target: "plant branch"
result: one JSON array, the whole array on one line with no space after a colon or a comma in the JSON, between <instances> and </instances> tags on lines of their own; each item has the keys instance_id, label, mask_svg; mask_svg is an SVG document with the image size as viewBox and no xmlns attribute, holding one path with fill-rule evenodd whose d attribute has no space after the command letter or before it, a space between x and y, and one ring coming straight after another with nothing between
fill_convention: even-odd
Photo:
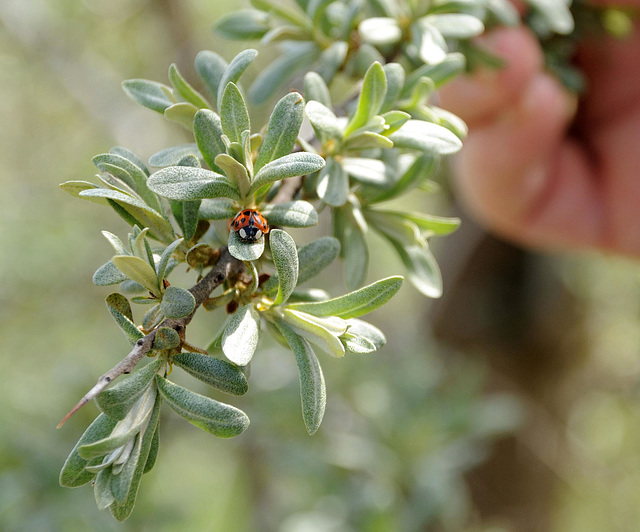
<instances>
[{"instance_id":1,"label":"plant branch","mask_svg":"<svg viewBox=\"0 0 640 532\"><path fill-rule=\"evenodd\" d=\"M159 327L170 327L177 331L182 339L184 339L185 328L189 324L198 308L209 296L213 290L224 282L228 278L238 275L244 269L244 264L232 256L226 247L221 250L219 261L198 283L189 289L196 302L194 309L190 314L182 318L165 319L152 331L138 341L126 357L115 366L98 378L96 385L88 391L85 395L64 417L56 428L60 428L72 415L107 388L112 381L121 375L130 373L141 360L152 350L155 339L156 331Z\"/></svg>"}]
</instances>

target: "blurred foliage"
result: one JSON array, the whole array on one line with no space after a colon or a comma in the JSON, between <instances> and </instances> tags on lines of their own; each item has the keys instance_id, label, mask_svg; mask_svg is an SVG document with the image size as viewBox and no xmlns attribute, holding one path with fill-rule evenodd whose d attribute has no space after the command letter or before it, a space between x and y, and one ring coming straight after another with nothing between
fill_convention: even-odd
<instances>
[{"instance_id":1,"label":"blurred foliage","mask_svg":"<svg viewBox=\"0 0 640 532\"><path fill-rule=\"evenodd\" d=\"M384 326L390 343L376 356L332 365L326 371L332 397L321 432L310 439L299 421L297 378L294 357L276 345L257 356L252 395L238 404L252 416L252 429L233 441L216 440L170 415L163 422L169 425L158 465L139 496L136 513L123 526L97 510L90 490L65 490L58 486L58 472L67 452L98 409L90 405L61 431L53 429L67 407L85 392L85 384L114 363L113 353L126 349L126 342L115 331L88 274L102 264L110 251L95 229L102 226L124 236L127 227L85 203L72 201L57 189L58 181L92 176L91 156L112 145L124 143L144 155L185 140L176 130L160 126L162 119L137 110L119 90L120 79L136 76L162 79L169 61L190 65L191 50L214 47L229 58L241 48L212 38L209 24L230 7L227 3L86 0L82 2L9 0L0 3L0 132L0 278L0 332L4 378L0 393L0 529L5 530L187 530L382 531L390 530L515 531L505 519L483 521L470 498L464 474L491 454L491 441L527 421L530 405L511 396L485 393L487 367L482 362L438 346L418 324L426 319L422 298L400 297L377 315L375 324ZM553 494L552 531L631 531L640 520L637 499L640 477L637 380L640 374L640 270L635 262L590 256L556 263L555 272L580 303L588 350L558 392L567 422L554 419L538 431L539 440L559 442L550 455L530 446L559 479ZM395 265L378 263L371 275L387 275ZM193 323L204 342L213 332ZM391 407L396 402L404 405L402 418ZM141 135L152 127L154 138ZM328 279L338 277L335 270L326 273Z\"/></svg>"}]
</instances>

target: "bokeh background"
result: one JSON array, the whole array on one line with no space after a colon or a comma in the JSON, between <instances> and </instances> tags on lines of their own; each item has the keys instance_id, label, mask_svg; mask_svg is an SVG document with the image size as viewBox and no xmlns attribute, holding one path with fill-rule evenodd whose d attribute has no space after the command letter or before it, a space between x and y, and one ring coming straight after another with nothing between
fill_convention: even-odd
<instances>
[{"instance_id":1,"label":"bokeh background","mask_svg":"<svg viewBox=\"0 0 640 532\"><path fill-rule=\"evenodd\" d=\"M640 369L640 270L638 262L596 255L546 256L517 248L489 236L458 212L445 187L435 198L418 198L416 206L441 214L464 217L463 229L434 245L445 279L445 297L434 303L414 294L408 282L396 298L370 318L388 334L388 347L374 355L337 360L321 357L328 386L328 410L320 432L308 438L301 419L296 368L292 354L266 342L253 361L250 394L232 403L247 411L252 421L249 431L234 440L217 440L168 411L163 412L159 461L153 471L144 477L135 513L122 525L96 509L91 488L60 489L57 475L66 455L98 410L90 404L58 431L54 427L71 405L128 351L127 344L110 319L103 301L109 290L91 285L92 272L110 258L111 248L99 233L104 229L125 237L128 228L107 210L64 194L56 185L70 179L91 179L95 171L90 158L116 145L126 146L144 158L163 148L185 141L183 131L125 98L119 82L136 76L165 82L168 65L173 62L196 85L192 62L198 50L211 49L230 59L244 46L219 39L209 31L216 18L241 4L224 0L1 0L0 5L0 489L0 529L8 531L130 530L179 531L188 530L317 532L386 531L584 532L640 530L640 404L637 385ZM383 243L372 238L373 261L369 280L403 271ZM207 314L190 327L192 342L204 346L217 330L217 317ZM321 277L322 285L339 294L344 285L338 265ZM264 49L245 76L250 80L274 53Z\"/></svg>"}]
</instances>

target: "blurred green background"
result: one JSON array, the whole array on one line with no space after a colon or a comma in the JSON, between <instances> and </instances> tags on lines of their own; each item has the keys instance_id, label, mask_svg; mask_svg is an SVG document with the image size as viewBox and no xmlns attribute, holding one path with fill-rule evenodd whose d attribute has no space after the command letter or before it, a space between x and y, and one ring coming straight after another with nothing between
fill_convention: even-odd
<instances>
[{"instance_id":1,"label":"blurred green background","mask_svg":"<svg viewBox=\"0 0 640 532\"><path fill-rule=\"evenodd\" d=\"M445 278L445 298L433 303L412 293L410 286L370 319L388 334L388 347L371 357L321 358L328 386L328 408L322 428L314 438L307 437L301 418L296 367L291 354L267 342L253 360L250 394L232 402L250 414L251 429L234 440L217 440L167 411L163 413L159 459L154 471L144 478L134 515L122 525L96 508L90 487L69 490L58 487L58 472L70 449L98 410L90 404L57 432L56 424L102 373L127 354L127 344L105 311L103 300L110 290L91 285L91 273L110 257L111 249L99 232L105 229L126 237L127 227L107 210L66 196L56 185L70 179L91 179L95 172L91 157L123 144L143 157L186 139L181 130L129 101L120 89L121 80L138 76L165 82L168 65L174 61L194 84L192 60L200 49L211 49L230 59L243 46L216 38L210 31L211 23L238 3L197 0L1 0L0 5L0 329L2 364L0 426L0 529L8 531L126 530L315 531L632 531L640 529L640 413L637 384L640 367L640 269L635 262L598 256L553 257L536 255L493 239L466 219L460 231L435 245ZM371 240L375 259L368 280L402 272L381 241ZM191 342L202 345L217 331L218 318L208 314L190 326ZM440 214L455 214L456 207L442 193L426 207ZM336 293L344 289L338 265L321 278ZM250 79L274 52L266 49L246 74Z\"/></svg>"}]
</instances>

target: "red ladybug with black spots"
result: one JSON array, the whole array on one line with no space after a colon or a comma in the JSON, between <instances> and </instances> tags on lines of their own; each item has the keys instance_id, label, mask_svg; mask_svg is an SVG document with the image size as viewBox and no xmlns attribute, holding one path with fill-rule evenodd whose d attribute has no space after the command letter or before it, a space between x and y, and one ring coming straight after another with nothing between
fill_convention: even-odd
<instances>
[{"instance_id":1,"label":"red ladybug with black spots","mask_svg":"<svg viewBox=\"0 0 640 532\"><path fill-rule=\"evenodd\" d=\"M248 242L255 242L261 238L263 234L268 233L269 229L267 221L261 213L254 209L245 209L237 214L233 219L231 223L232 229L236 231L241 240Z\"/></svg>"}]
</instances>

